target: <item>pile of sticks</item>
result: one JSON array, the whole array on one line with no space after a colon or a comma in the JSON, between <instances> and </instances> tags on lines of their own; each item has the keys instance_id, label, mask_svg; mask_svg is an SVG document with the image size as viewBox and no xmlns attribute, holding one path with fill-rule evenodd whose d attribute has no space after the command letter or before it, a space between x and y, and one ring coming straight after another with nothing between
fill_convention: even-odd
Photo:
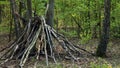
<instances>
[{"instance_id":1,"label":"pile of sticks","mask_svg":"<svg viewBox=\"0 0 120 68\"><path fill-rule=\"evenodd\" d=\"M61 46L64 51L68 57L69 56L72 59L77 61L77 59L74 54L80 54L80 50L87 51L83 49L78 47L79 46L76 46L71 43L62 35L56 32L53 28L46 24L45 18L42 16L40 17L36 17L32 20L29 20L29 22L24 29L24 30L19 38L14 41L13 43L9 44L9 46L1 50L0 52L4 52L2 51L7 50L0 58L5 58L5 61L0 64L3 64L8 61L12 59L16 59L16 60L20 58L20 61L19 66L22 68L24 65L26 61L29 57L29 56L31 53L35 53L36 59L40 59L39 58L41 54L40 55L41 51L45 56L46 60L46 64L48 65L48 61L49 57L53 59L55 63L57 63L56 59L56 55L60 56L59 55L61 54L56 54L55 46ZM39 41L39 46L38 44L36 48L36 44L38 39ZM55 45L56 42L55 42L53 41L57 41L57 43L60 45ZM32 51L35 49L35 52Z\"/></svg>"}]
</instances>

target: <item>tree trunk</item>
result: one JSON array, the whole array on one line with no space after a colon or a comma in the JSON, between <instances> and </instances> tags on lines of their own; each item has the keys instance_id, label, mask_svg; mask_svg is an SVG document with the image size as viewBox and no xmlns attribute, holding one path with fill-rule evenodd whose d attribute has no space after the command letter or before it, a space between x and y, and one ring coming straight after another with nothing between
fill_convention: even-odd
<instances>
[{"instance_id":1,"label":"tree trunk","mask_svg":"<svg viewBox=\"0 0 120 68\"><path fill-rule=\"evenodd\" d=\"M54 0L49 0L49 5L47 13L47 16L46 23L52 27L53 26L54 18Z\"/></svg>"},{"instance_id":2,"label":"tree trunk","mask_svg":"<svg viewBox=\"0 0 120 68\"><path fill-rule=\"evenodd\" d=\"M22 1L20 0L19 5L19 15L22 16Z\"/></svg>"},{"instance_id":3,"label":"tree trunk","mask_svg":"<svg viewBox=\"0 0 120 68\"><path fill-rule=\"evenodd\" d=\"M54 0L49 0L49 5L46 16L47 17L46 20L46 24L51 25L49 26L53 27L54 17ZM52 54L50 52L50 46L47 46L47 50L48 54ZM47 43L47 45L48 45L48 44Z\"/></svg>"},{"instance_id":4,"label":"tree trunk","mask_svg":"<svg viewBox=\"0 0 120 68\"><path fill-rule=\"evenodd\" d=\"M32 17L32 5L31 0L27 0L27 7L28 11L27 9L28 13L28 19L31 19Z\"/></svg>"},{"instance_id":5,"label":"tree trunk","mask_svg":"<svg viewBox=\"0 0 120 68\"><path fill-rule=\"evenodd\" d=\"M88 6L87 16L88 28L89 28L87 34L90 34L91 32L91 27L90 23L91 25L90 20L90 0L88 0L87 8Z\"/></svg>"},{"instance_id":6,"label":"tree trunk","mask_svg":"<svg viewBox=\"0 0 120 68\"><path fill-rule=\"evenodd\" d=\"M10 4L12 13L12 15L14 19L14 23L15 29L16 37L17 39L20 35L20 23L18 19L16 14L15 14L17 11L15 0L10 0Z\"/></svg>"},{"instance_id":7,"label":"tree trunk","mask_svg":"<svg viewBox=\"0 0 120 68\"><path fill-rule=\"evenodd\" d=\"M101 7L99 7L99 15L98 13L99 17L99 38L101 38L101 30L102 26L101 19Z\"/></svg>"},{"instance_id":8,"label":"tree trunk","mask_svg":"<svg viewBox=\"0 0 120 68\"><path fill-rule=\"evenodd\" d=\"M0 25L2 21L2 5L0 5Z\"/></svg>"},{"instance_id":9,"label":"tree trunk","mask_svg":"<svg viewBox=\"0 0 120 68\"><path fill-rule=\"evenodd\" d=\"M104 0L104 8L105 10L104 15L105 17L103 22L103 26L102 35L100 39L100 42L98 46L97 53L96 51L97 56L102 57L106 56L107 45L108 43L109 37L109 33L110 29L109 31L110 27L110 10L111 0Z\"/></svg>"}]
</instances>

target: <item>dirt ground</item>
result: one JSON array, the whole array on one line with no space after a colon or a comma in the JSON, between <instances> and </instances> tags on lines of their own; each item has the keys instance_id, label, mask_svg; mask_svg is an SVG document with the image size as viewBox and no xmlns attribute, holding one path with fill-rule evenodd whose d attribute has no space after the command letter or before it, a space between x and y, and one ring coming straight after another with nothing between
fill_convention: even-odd
<instances>
[{"instance_id":1,"label":"dirt ground","mask_svg":"<svg viewBox=\"0 0 120 68\"><path fill-rule=\"evenodd\" d=\"M64 60L58 60L58 63L56 64L52 61L50 59L49 64L49 66L46 66L45 59L44 57L40 57L43 59L39 59L41 60L37 61L37 65L34 63L36 63L36 59L32 58L29 58L24 68L120 68L120 39L113 39L115 40L110 40L109 45L108 43L107 56L109 57L105 58L101 58L93 56L87 53L82 53L82 54L79 58L78 56L79 60L78 62L72 60L68 60L62 59ZM81 45L79 46L89 51L90 52L95 53L98 43L98 40L94 39L95 40L91 40L87 43L83 45ZM2 35L4 34L0 35L0 50L7 46L8 42L9 43L8 39L8 37L9 39L8 34L6 34ZM3 65L0 66L0 68L17 68L17 67L19 60L15 61L17 60L12 60L8 62L7 62ZM72 41L70 42L77 44L78 44L79 40L78 42L78 39L73 39L75 38L69 40ZM0 57L3 53L0 52ZM1 60L0 62L2 62ZM36 66L38 67L35 67Z\"/></svg>"}]
</instances>

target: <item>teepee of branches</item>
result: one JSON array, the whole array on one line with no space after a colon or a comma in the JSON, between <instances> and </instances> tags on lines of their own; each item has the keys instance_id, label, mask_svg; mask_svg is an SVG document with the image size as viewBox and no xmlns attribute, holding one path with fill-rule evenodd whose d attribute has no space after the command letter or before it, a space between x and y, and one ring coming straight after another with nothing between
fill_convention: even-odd
<instances>
[{"instance_id":1,"label":"teepee of branches","mask_svg":"<svg viewBox=\"0 0 120 68\"><path fill-rule=\"evenodd\" d=\"M64 36L56 32L53 28L46 24L45 18L43 16L39 17L37 16L36 18L35 16L33 20L29 20L29 22L24 29L24 30L19 38L18 37L15 41L8 45L9 46L5 48L0 51L1 52L5 51L6 49L6 51L0 58L5 58L4 62L0 63L3 64L8 61L12 59L16 59L16 60L20 58L19 66L22 68L24 65L26 61L29 57L30 54L33 53L33 49L35 49L35 50L34 54L35 52L36 59L40 59L39 58L41 55L41 53L45 55L46 60L46 64L48 65L48 61L49 57L52 58L55 63L57 63L56 59L58 55L59 57L60 55L60 54L56 52L56 46L61 46L64 51L65 55L69 56L72 59L77 61L76 54L79 54L80 56L80 50L86 51L87 53L87 51L75 45L74 45L67 40ZM38 44L36 48L36 44L39 39L39 46Z\"/></svg>"}]
</instances>

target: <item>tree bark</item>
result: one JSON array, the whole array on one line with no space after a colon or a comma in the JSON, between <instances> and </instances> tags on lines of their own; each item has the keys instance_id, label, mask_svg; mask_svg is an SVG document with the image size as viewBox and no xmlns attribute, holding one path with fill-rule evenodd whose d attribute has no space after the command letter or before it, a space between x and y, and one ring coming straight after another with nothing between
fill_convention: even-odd
<instances>
[{"instance_id":1,"label":"tree bark","mask_svg":"<svg viewBox=\"0 0 120 68\"><path fill-rule=\"evenodd\" d=\"M19 3L19 15L22 16L22 1L20 0Z\"/></svg>"},{"instance_id":2,"label":"tree bark","mask_svg":"<svg viewBox=\"0 0 120 68\"><path fill-rule=\"evenodd\" d=\"M54 17L54 0L49 0L49 5L47 13L47 16L46 23L52 27L53 27Z\"/></svg>"},{"instance_id":3,"label":"tree bark","mask_svg":"<svg viewBox=\"0 0 120 68\"><path fill-rule=\"evenodd\" d=\"M100 42L98 46L97 53L96 51L97 56L101 57L105 57L106 55L107 46L109 38L110 24L110 12L111 0L104 0L104 7L105 11L104 14L105 18L104 16L103 26L102 35L100 39Z\"/></svg>"},{"instance_id":4,"label":"tree bark","mask_svg":"<svg viewBox=\"0 0 120 68\"><path fill-rule=\"evenodd\" d=\"M47 19L46 17L46 24L51 25L49 26L53 27L54 17L54 0L49 0L49 4L48 9L46 15ZM48 54L52 54L50 52L50 46L47 46L47 50ZM47 43L47 45L48 45L48 44Z\"/></svg>"},{"instance_id":5,"label":"tree bark","mask_svg":"<svg viewBox=\"0 0 120 68\"><path fill-rule=\"evenodd\" d=\"M31 0L27 0L27 5L28 15L28 19L31 19L32 17L32 5Z\"/></svg>"},{"instance_id":6,"label":"tree bark","mask_svg":"<svg viewBox=\"0 0 120 68\"><path fill-rule=\"evenodd\" d=\"M14 19L14 23L15 29L16 37L17 39L20 35L20 23L18 19L16 14L15 14L17 11L15 0L10 0L10 4L12 13L12 15Z\"/></svg>"},{"instance_id":7,"label":"tree bark","mask_svg":"<svg viewBox=\"0 0 120 68\"><path fill-rule=\"evenodd\" d=\"M2 5L0 5L0 25L2 21Z\"/></svg>"}]
</instances>

